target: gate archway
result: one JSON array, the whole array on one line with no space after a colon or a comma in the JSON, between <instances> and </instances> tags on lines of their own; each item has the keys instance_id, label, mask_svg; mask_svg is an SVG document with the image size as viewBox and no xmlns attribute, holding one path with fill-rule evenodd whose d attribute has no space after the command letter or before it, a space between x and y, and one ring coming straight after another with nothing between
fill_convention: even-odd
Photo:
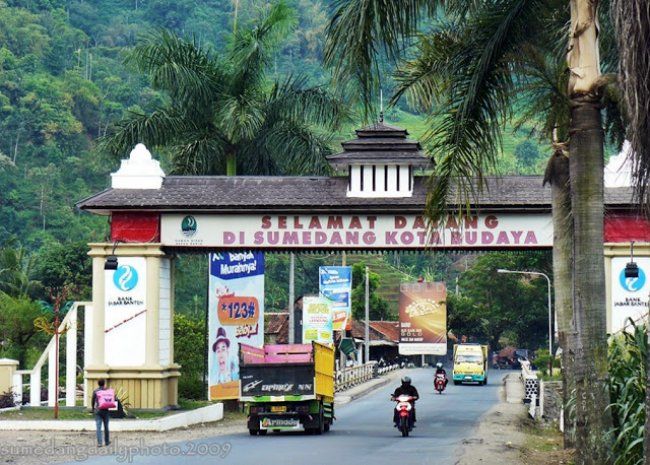
<instances>
[{"instance_id":1,"label":"gate archway","mask_svg":"<svg viewBox=\"0 0 650 465\"><path fill-rule=\"evenodd\" d=\"M328 177L166 176L146 148L140 143L112 176L111 187L78 203L79 209L110 217L110 242L90 244L93 261L93 310L87 323L85 381L89 393L96 379L105 378L128 388L134 408L159 408L176 404L179 369L173 359L173 255L181 253L249 250L264 251L350 251L467 249L476 250L519 250L552 248L553 240L550 189L543 187L541 176L508 176L487 179L487 185L470 206L471 213L459 219L454 213L440 228L429 229L423 216L428 178L421 172L431 166L419 143L409 139L405 130L381 123L356 131L356 139L343 143L343 151L328 158L337 174ZM630 240L642 242L637 255L650 257L650 226L635 215L630 186L606 187L605 247L609 314L612 308L612 283L616 281L620 258L627 255ZM139 286L133 298L133 315L123 321L111 321L110 306L125 303L111 301L110 286ZM111 283L103 267L109 255L130 266L131 274ZM116 345L115 336L124 326L137 327L136 336ZM452 197L449 211L457 210Z\"/></svg>"}]
</instances>

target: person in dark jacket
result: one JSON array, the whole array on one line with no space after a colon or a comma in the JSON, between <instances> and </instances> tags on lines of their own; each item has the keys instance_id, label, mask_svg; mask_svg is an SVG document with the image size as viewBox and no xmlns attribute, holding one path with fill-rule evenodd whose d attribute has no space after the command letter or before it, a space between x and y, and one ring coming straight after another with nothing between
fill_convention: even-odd
<instances>
[{"instance_id":1,"label":"person in dark jacket","mask_svg":"<svg viewBox=\"0 0 650 465\"><path fill-rule=\"evenodd\" d=\"M102 423L104 428L104 443L107 447L110 445L109 434L109 410L100 410L98 403L97 392L105 389L105 380L101 378L98 382L98 387L93 391L91 401L92 410L95 416L96 426L97 443L98 447L102 447Z\"/></svg>"},{"instance_id":2,"label":"person in dark jacket","mask_svg":"<svg viewBox=\"0 0 650 465\"><path fill-rule=\"evenodd\" d=\"M400 395L405 395L413 397L412 406L413 406L411 418L411 427L413 427L416 420L415 401L419 399L419 394L416 388L412 386L410 377L404 376L401 380L401 385L397 388L395 390L392 396L393 399L397 399ZM396 428L398 425L398 412L394 407L393 412L393 421Z\"/></svg>"}]
</instances>

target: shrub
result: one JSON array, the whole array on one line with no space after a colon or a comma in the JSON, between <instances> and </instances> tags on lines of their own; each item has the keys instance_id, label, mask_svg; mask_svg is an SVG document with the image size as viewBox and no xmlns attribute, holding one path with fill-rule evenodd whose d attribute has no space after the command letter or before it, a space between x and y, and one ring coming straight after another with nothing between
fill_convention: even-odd
<instances>
[{"instance_id":1,"label":"shrub","mask_svg":"<svg viewBox=\"0 0 650 465\"><path fill-rule=\"evenodd\" d=\"M206 399L206 393L203 379L204 373L204 361L206 346L205 324L203 320L178 313L174 314L174 355L175 361L181 365L181 375L178 388L180 398L191 399Z\"/></svg>"},{"instance_id":2,"label":"shrub","mask_svg":"<svg viewBox=\"0 0 650 465\"><path fill-rule=\"evenodd\" d=\"M612 338L609 350L610 390L611 402L610 408L612 412L614 429L613 433L615 440L614 449L615 465L639 465L644 463L643 443L645 420L646 368L647 348L646 327L633 325L633 331L617 335Z\"/></svg>"},{"instance_id":3,"label":"shrub","mask_svg":"<svg viewBox=\"0 0 650 465\"><path fill-rule=\"evenodd\" d=\"M0 409L7 408L15 407L15 400L14 393L11 389L1 394L0 395Z\"/></svg>"}]
</instances>

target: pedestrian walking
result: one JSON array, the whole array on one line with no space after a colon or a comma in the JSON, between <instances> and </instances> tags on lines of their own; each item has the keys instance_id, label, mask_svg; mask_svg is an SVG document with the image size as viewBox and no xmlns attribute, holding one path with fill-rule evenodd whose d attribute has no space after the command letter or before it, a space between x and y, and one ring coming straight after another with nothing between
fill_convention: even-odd
<instances>
[{"instance_id":1,"label":"pedestrian walking","mask_svg":"<svg viewBox=\"0 0 650 465\"><path fill-rule=\"evenodd\" d=\"M102 447L102 424L104 431L104 445L109 446L110 444L109 431L109 410L115 408L116 406L115 394L113 389L107 389L105 386L106 382L103 378L98 381L98 387L93 392L91 402L93 412L95 416L96 425L97 445L98 447Z\"/></svg>"}]
</instances>

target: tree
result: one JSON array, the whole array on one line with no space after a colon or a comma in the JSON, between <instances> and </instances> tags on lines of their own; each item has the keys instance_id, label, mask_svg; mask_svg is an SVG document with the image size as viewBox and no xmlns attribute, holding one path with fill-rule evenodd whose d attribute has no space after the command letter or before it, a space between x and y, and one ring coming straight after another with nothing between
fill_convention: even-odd
<instances>
[{"instance_id":1,"label":"tree","mask_svg":"<svg viewBox=\"0 0 650 465\"><path fill-rule=\"evenodd\" d=\"M352 268L352 282L356 284L352 291L352 314L354 319L360 321L365 321L365 273L366 265L363 263L355 263ZM381 283L381 276L375 272L369 271L369 312L370 320L388 320L396 316L390 314L388 302L378 295L377 292Z\"/></svg>"},{"instance_id":2,"label":"tree","mask_svg":"<svg viewBox=\"0 0 650 465\"><path fill-rule=\"evenodd\" d=\"M42 291L42 284L38 281L33 279L33 270L35 262L35 257L15 241L10 241L0 248L0 291L12 297L21 298L33 298L38 296Z\"/></svg>"},{"instance_id":3,"label":"tree","mask_svg":"<svg viewBox=\"0 0 650 465\"><path fill-rule=\"evenodd\" d=\"M524 72L532 64L545 62L555 35L564 31L567 19L571 20L568 62L569 78L566 87L555 94L566 107L552 106L547 111L552 127L569 134L569 159L573 252L582 259L572 261L572 300L577 348L568 348L579 368L575 370L577 394L581 400L577 408L577 464L609 463L609 427L608 396L604 386L607 378L603 243L603 127L600 107L607 80L600 79L600 64L598 60L597 0L537 0L495 0L488 2L445 2L445 19L442 27L430 34L419 36L415 59L408 61L398 75L400 85L392 101L406 93L421 106L431 110L434 103L442 102L442 109L431 119L429 134L433 150L438 156L428 203L428 214L433 220L445 214L452 186L456 187L457 197L452 200L456 206L471 205L472 195L485 186L485 173L495 165L500 152L500 129L502 122L510 119L515 98L534 77L551 84L545 88L557 89L557 80L548 78L558 74ZM399 57L423 18L441 2L356 0L338 3L330 25L326 60L345 75L358 77L364 92L364 102L370 102L378 83L374 65L379 48L391 57Z\"/></svg>"},{"instance_id":4,"label":"tree","mask_svg":"<svg viewBox=\"0 0 650 465\"><path fill-rule=\"evenodd\" d=\"M85 242L71 242L65 243L51 242L46 244L39 250L34 268L34 273L45 288L61 288L68 287L72 291L68 298L73 300L89 298L91 293L91 279L92 275L91 260L87 253L87 247Z\"/></svg>"},{"instance_id":5,"label":"tree","mask_svg":"<svg viewBox=\"0 0 650 465\"><path fill-rule=\"evenodd\" d=\"M535 165L539 162L540 156L539 150L537 144L527 140L517 145L515 148L514 154L517 161L517 168L519 173L530 174L535 172Z\"/></svg>"},{"instance_id":6,"label":"tree","mask_svg":"<svg viewBox=\"0 0 650 465\"><path fill-rule=\"evenodd\" d=\"M34 324L34 320L43 315L41 306L24 295L20 296L12 296L0 291L0 353L4 357L15 357L20 363L21 368L27 366L29 349L33 347L37 347L41 348L41 345L34 342L42 342L37 336L39 332Z\"/></svg>"},{"instance_id":7,"label":"tree","mask_svg":"<svg viewBox=\"0 0 650 465\"><path fill-rule=\"evenodd\" d=\"M153 87L168 95L168 103L149 114L136 114L118 124L113 133L105 138L104 144L114 155L123 155L140 141L148 145L170 147L173 151L174 172L186 174L233 174L237 171L252 174L324 173L328 168L325 157L329 152L329 137L317 129L335 130L345 114L342 104L318 87L307 87L305 78L290 76L281 81L269 82L266 76L276 45L284 39L295 23L293 13L281 0L273 6L249 28L240 28L234 33L228 51L217 56L194 42L186 41L167 31L139 45L130 53L129 60L150 77Z\"/></svg>"}]
</instances>

